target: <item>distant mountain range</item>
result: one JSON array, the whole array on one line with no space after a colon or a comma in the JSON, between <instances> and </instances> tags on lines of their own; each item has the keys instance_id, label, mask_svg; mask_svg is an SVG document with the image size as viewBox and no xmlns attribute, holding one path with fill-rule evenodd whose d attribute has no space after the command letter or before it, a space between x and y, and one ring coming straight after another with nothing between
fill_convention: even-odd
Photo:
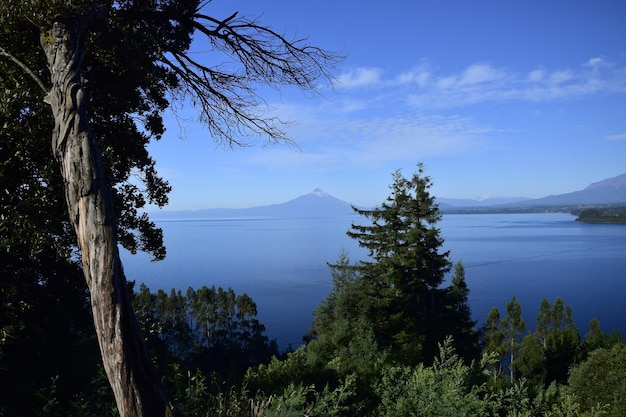
<instances>
[{"instance_id":1,"label":"distant mountain range","mask_svg":"<svg viewBox=\"0 0 626 417\"><path fill-rule=\"evenodd\" d=\"M610 178L591 184L582 190L558 195L551 195L546 197L534 199L527 199L521 198L508 201L498 201L498 199L489 199L483 200L474 204L466 204L467 200L457 200L437 199L440 204L440 208L443 212L458 211L475 211L480 208L481 211L494 210L511 211L515 209L522 210L526 209L549 208L574 208L582 206L593 206L626 205L626 173L615 177Z\"/></svg>"},{"instance_id":2,"label":"distant mountain range","mask_svg":"<svg viewBox=\"0 0 626 417\"><path fill-rule=\"evenodd\" d=\"M521 203L530 200L530 199L522 197L516 198L486 198L478 200L476 199L464 199L442 198L435 198L441 210L456 208L472 208L489 207L501 205Z\"/></svg>"},{"instance_id":3,"label":"distant mountain range","mask_svg":"<svg viewBox=\"0 0 626 417\"><path fill-rule=\"evenodd\" d=\"M615 177L610 178L591 184L582 190L564 194L549 196L524 202L523 206L544 206L567 205L609 205L626 203L626 173Z\"/></svg>"},{"instance_id":4,"label":"distant mountain range","mask_svg":"<svg viewBox=\"0 0 626 417\"><path fill-rule=\"evenodd\" d=\"M535 210L541 208L573 208L583 206L614 205L626 204L626 173L619 176L603 180L592 184L580 191L534 199L522 198L494 198L479 200L437 198L441 212L474 212L530 210ZM320 189L316 189L312 192L283 203L240 209L212 209L177 211L161 211L152 213L152 217L157 220L192 219L248 217L331 217L348 216L354 214L350 203L334 197Z\"/></svg>"}]
</instances>

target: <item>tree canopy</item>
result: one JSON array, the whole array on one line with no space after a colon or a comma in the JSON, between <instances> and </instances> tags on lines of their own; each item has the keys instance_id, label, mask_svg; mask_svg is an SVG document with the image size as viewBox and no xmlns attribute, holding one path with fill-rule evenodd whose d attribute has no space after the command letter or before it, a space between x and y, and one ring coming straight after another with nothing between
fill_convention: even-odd
<instances>
[{"instance_id":1,"label":"tree canopy","mask_svg":"<svg viewBox=\"0 0 626 417\"><path fill-rule=\"evenodd\" d=\"M394 172L390 195L381 206L371 210L354 209L368 221L363 225L353 224L348 234L369 251L370 259L351 265L346 255L342 255L337 264L331 265L334 281L333 290L316 311L312 331L313 339L310 349L334 363L348 365L348 369L362 368L372 370L376 361L386 360L405 364L430 363L438 353L438 344L452 334L459 352L468 360L477 356L477 337L467 300L469 294L462 263L457 264L451 286L442 287L446 274L451 268L448 251L442 251L443 239L436 225L441 216L430 192L431 180L424 173L424 167L420 164L416 173L407 180L399 171ZM372 363L362 362L369 357Z\"/></svg>"},{"instance_id":2,"label":"tree canopy","mask_svg":"<svg viewBox=\"0 0 626 417\"><path fill-rule=\"evenodd\" d=\"M3 127L1 147L3 196L0 231L4 250L13 255L21 244L22 255L36 260L39 248L51 245L62 259L69 259L76 247L80 255L105 368L115 392L121 415L162 414L165 401L157 390L130 301L117 248L118 242L133 252L144 249L158 259L165 256L161 233L142 211L146 204L165 205L170 187L156 172L155 163L145 148L151 139L160 139L165 131L162 114L173 102L192 104L213 139L228 146L242 146L260 141L288 140L280 121L263 110L259 86L295 86L311 92L332 80L332 70L341 57L308 44L306 39L289 39L260 22L237 13L220 17L209 16L210 1L137 0L109 2L49 0L45 1L8 1L0 3L0 115ZM194 36L201 37L210 45L210 54L201 61L188 53ZM40 217L37 202L45 197L46 217ZM18 168L11 179L8 173L13 166ZM51 155L42 151L51 147Z\"/></svg>"}]
</instances>

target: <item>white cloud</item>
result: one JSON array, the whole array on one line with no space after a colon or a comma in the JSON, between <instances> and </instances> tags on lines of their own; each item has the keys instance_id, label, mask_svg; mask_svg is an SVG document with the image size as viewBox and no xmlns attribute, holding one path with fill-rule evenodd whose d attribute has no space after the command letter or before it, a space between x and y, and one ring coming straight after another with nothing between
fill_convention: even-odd
<instances>
[{"instance_id":1,"label":"white cloud","mask_svg":"<svg viewBox=\"0 0 626 417\"><path fill-rule=\"evenodd\" d=\"M570 80L573 78L573 73L569 70L560 70L554 72L550 74L550 82L553 84L560 84Z\"/></svg>"},{"instance_id":2,"label":"white cloud","mask_svg":"<svg viewBox=\"0 0 626 417\"><path fill-rule=\"evenodd\" d=\"M528 73L527 80L530 82L539 82L543 80L545 76L545 71L540 69L538 69L532 71Z\"/></svg>"},{"instance_id":3,"label":"white cloud","mask_svg":"<svg viewBox=\"0 0 626 417\"><path fill-rule=\"evenodd\" d=\"M626 133L621 133L623 134L619 134L611 135L607 136L607 139L613 141L615 141L626 140Z\"/></svg>"},{"instance_id":4,"label":"white cloud","mask_svg":"<svg viewBox=\"0 0 626 417\"><path fill-rule=\"evenodd\" d=\"M505 74L504 71L495 68L487 64L473 64L464 71L460 77L459 81L461 85L469 85L495 81L504 78Z\"/></svg>"},{"instance_id":5,"label":"white cloud","mask_svg":"<svg viewBox=\"0 0 626 417\"><path fill-rule=\"evenodd\" d=\"M460 107L481 103L517 100L534 102L566 99L601 93L626 93L626 68L620 68L607 62L604 58L592 58L579 67L554 70L537 69L524 73L516 73L482 63L473 63L458 73L437 75L431 72L427 82L417 88L398 90L397 94L403 96L408 103L417 108L438 109ZM585 68L591 66L592 70Z\"/></svg>"},{"instance_id":6,"label":"white cloud","mask_svg":"<svg viewBox=\"0 0 626 417\"><path fill-rule=\"evenodd\" d=\"M299 103L286 109L278 105L277 110L281 115L288 110L289 119L298 122L288 126L288 133L301 147L302 154L286 148L273 149L249 163L274 167L313 167L320 170L335 170L366 167L379 167L386 164L399 165L398 162L474 152L485 148L494 132L487 127L479 126L471 119L449 114L450 110L479 103L497 103L507 101L519 101L536 102L574 98L592 94L626 92L626 77L623 70L613 66L604 65L599 73L592 72L583 64L578 68L553 70L540 67L515 73L489 64L475 63L457 72L446 74L427 65L420 64L412 70L384 79L381 69L361 68L343 75L344 87L377 86L373 89L342 89L332 101ZM626 140L626 133L607 136L608 140Z\"/></svg>"},{"instance_id":7,"label":"white cloud","mask_svg":"<svg viewBox=\"0 0 626 417\"><path fill-rule=\"evenodd\" d=\"M585 65L591 67L595 67L600 65L604 63L604 58L602 57L597 57L589 59Z\"/></svg>"},{"instance_id":8,"label":"white cloud","mask_svg":"<svg viewBox=\"0 0 626 417\"><path fill-rule=\"evenodd\" d=\"M401 73L396 77L396 82L402 85L407 84L416 84L419 86L424 86L429 82L432 75L433 70L427 62L424 62L415 68L409 71Z\"/></svg>"},{"instance_id":9,"label":"white cloud","mask_svg":"<svg viewBox=\"0 0 626 417\"><path fill-rule=\"evenodd\" d=\"M397 81L401 84L408 84L415 83L419 85L425 85L429 79L430 75L429 71L417 70L416 71L406 72L401 74L397 77Z\"/></svg>"},{"instance_id":10,"label":"white cloud","mask_svg":"<svg viewBox=\"0 0 626 417\"><path fill-rule=\"evenodd\" d=\"M276 149L255 161L254 164L276 167L311 166L321 170L339 170L363 168L374 169L390 164L398 166L401 162L422 160L429 157L460 154L469 150L475 151L481 148L485 134L491 130L477 125L470 119L457 116L433 115L415 115L407 114L373 118L369 117L355 118L351 115L347 117L337 114L331 116L320 114L316 120L311 120L297 127L302 152L298 155L287 149Z\"/></svg>"},{"instance_id":11,"label":"white cloud","mask_svg":"<svg viewBox=\"0 0 626 417\"><path fill-rule=\"evenodd\" d=\"M362 67L342 74L338 77L337 86L342 87L349 88L362 87L377 84L380 80L383 71L378 68L370 68Z\"/></svg>"},{"instance_id":12,"label":"white cloud","mask_svg":"<svg viewBox=\"0 0 626 417\"><path fill-rule=\"evenodd\" d=\"M458 77L454 76L450 76L446 77L442 77L437 79L436 84L435 84L437 88L442 89L450 89L454 87L458 84Z\"/></svg>"},{"instance_id":13,"label":"white cloud","mask_svg":"<svg viewBox=\"0 0 626 417\"><path fill-rule=\"evenodd\" d=\"M434 88L441 90L454 90L472 88L477 85L487 85L498 82L507 76L505 71L483 63L476 63L470 65L461 73L441 76L437 76L430 70L422 66L411 72L407 73L403 73L397 78L401 81L410 81L417 80L417 84L425 89Z\"/></svg>"},{"instance_id":14,"label":"white cloud","mask_svg":"<svg viewBox=\"0 0 626 417\"><path fill-rule=\"evenodd\" d=\"M390 105L407 104L419 109L437 109L462 107L480 103L492 103L508 101L529 101L536 102L568 99L602 93L626 93L626 68L621 68L602 57L593 57L577 67L553 69L540 67L524 72L516 72L484 62L472 63L456 73L443 73L428 61L424 59L413 69L401 72L392 77L385 79L383 69L372 67L360 67L339 76L338 86L343 88L342 102L350 105L336 107L337 111L349 111L356 112L370 108ZM349 92L359 87L376 87L376 96L366 94L359 88L357 96Z\"/></svg>"}]
</instances>

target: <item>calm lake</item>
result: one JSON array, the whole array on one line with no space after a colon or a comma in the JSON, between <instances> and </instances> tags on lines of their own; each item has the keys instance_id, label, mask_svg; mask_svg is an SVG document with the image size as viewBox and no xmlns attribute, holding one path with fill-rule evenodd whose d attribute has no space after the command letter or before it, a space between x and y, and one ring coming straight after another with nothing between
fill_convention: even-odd
<instances>
[{"instance_id":1,"label":"calm lake","mask_svg":"<svg viewBox=\"0 0 626 417\"><path fill-rule=\"evenodd\" d=\"M145 284L153 290L207 286L231 287L238 293L247 292L257 304L259 320L266 326L266 334L277 341L281 349L299 346L312 321L312 312L333 286L327 262L335 262L342 248L346 248L352 261L365 258L367 253L345 234L351 223L364 223L360 216L332 218L218 219L179 221L156 221L163 228L168 255L164 261L152 263L146 254L131 255L123 250L122 257L128 279ZM626 333L626 225L581 224L574 221L575 217L568 214L473 214L469 215L445 215L439 225L452 262L463 261L470 290L470 302L474 318L481 327L490 309L495 306L503 312L508 301L515 295L521 303L528 329L533 329L540 302L545 297L551 302L558 296L573 308L574 318L582 337L588 331L587 324L594 317L598 318L604 331L616 329Z\"/></svg>"}]
</instances>

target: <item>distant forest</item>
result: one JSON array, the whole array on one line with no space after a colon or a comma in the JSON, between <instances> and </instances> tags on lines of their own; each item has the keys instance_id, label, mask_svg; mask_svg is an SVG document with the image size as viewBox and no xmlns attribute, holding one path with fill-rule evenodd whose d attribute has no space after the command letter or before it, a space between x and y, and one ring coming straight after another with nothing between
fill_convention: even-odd
<instances>
[{"instance_id":1,"label":"distant forest","mask_svg":"<svg viewBox=\"0 0 626 417\"><path fill-rule=\"evenodd\" d=\"M613 207L591 208L584 209L579 212L576 221L587 223L599 223L622 224L626 224L626 207L621 206L619 207Z\"/></svg>"},{"instance_id":2,"label":"distant forest","mask_svg":"<svg viewBox=\"0 0 626 417\"><path fill-rule=\"evenodd\" d=\"M521 213L570 213L577 216L576 221L588 223L606 223L617 224L626 223L626 206L618 205L595 205L592 207L582 207L578 205L563 205L561 206L543 206L521 207L497 207L491 206L482 207L452 208L448 207L441 211L446 214L498 214Z\"/></svg>"}]
</instances>

